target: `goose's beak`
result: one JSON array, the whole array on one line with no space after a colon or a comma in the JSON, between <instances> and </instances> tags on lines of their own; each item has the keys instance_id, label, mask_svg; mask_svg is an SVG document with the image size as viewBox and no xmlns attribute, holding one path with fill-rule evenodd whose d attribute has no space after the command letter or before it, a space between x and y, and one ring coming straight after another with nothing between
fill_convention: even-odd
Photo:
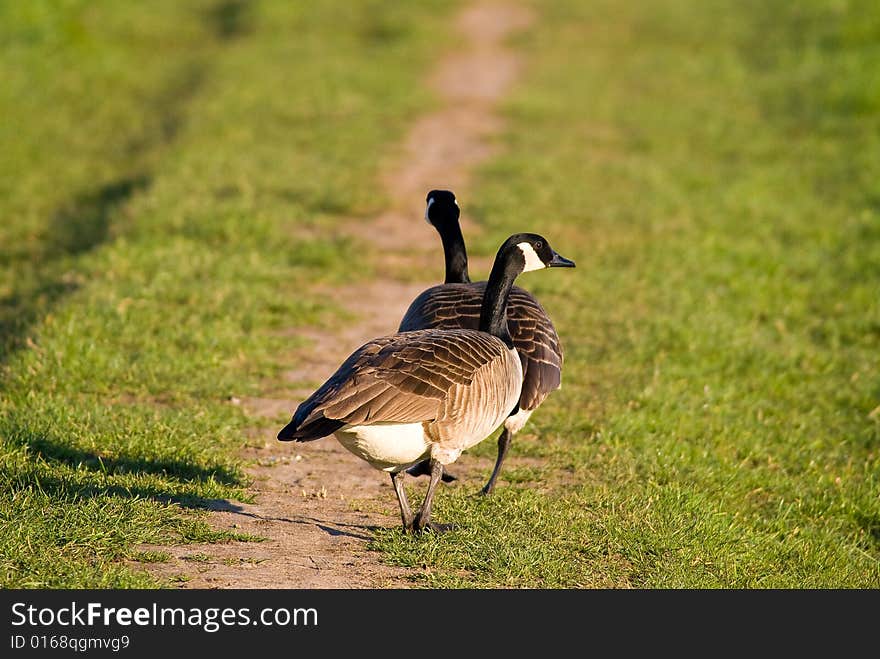
<instances>
[{"instance_id":1,"label":"goose's beak","mask_svg":"<svg viewBox=\"0 0 880 659\"><path fill-rule=\"evenodd\" d=\"M552 258L547 267L576 267L575 262L564 257L563 257L554 251Z\"/></svg>"}]
</instances>

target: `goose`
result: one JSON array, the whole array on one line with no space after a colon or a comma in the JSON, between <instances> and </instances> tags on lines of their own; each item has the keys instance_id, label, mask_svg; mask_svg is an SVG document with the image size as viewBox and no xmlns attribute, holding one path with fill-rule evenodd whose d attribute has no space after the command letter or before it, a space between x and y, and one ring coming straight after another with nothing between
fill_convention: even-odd
<instances>
[{"instance_id":1,"label":"goose","mask_svg":"<svg viewBox=\"0 0 880 659\"><path fill-rule=\"evenodd\" d=\"M467 253L459 222L460 210L454 194L448 190L431 190L426 197L425 219L441 236L445 259L445 282L427 289L415 298L401 320L398 331L409 331L430 328L476 328L480 320L481 301L486 287L486 281L472 283L469 278ZM522 364L523 384L518 407L504 422L504 428L498 439L498 453L491 476L480 492L485 496L492 493L514 435L521 430L531 415L553 391L560 387L563 356L561 343L553 324L542 306L532 294L516 285L512 287L508 309L508 328ZM418 476L429 473L427 462L422 462L411 468L408 473ZM447 480L454 480L454 476L446 474Z\"/></svg>"},{"instance_id":2,"label":"goose","mask_svg":"<svg viewBox=\"0 0 880 659\"><path fill-rule=\"evenodd\" d=\"M575 263L557 254L545 239L538 234L522 233L511 235L499 248L482 300L478 329L446 329L430 328L378 337L357 348L321 386L297 407L290 421L277 435L279 441L310 442L333 434L343 447L375 468L389 473L399 504L404 532L443 531L450 527L431 522L432 498L446 466L456 461L461 453L486 438L507 418L520 401L523 376L522 365L507 326L507 305L513 282L520 273L551 267L574 267ZM421 507L414 516L403 487L403 475L408 468L428 459L431 477Z\"/></svg>"}]
</instances>

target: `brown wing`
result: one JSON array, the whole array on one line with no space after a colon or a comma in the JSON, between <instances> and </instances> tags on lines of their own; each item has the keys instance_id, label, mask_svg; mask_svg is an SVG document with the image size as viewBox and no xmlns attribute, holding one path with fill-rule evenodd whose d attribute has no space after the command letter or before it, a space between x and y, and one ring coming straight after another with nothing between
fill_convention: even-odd
<instances>
[{"instance_id":1,"label":"brown wing","mask_svg":"<svg viewBox=\"0 0 880 659\"><path fill-rule=\"evenodd\" d=\"M409 423L434 421L441 412L448 393L455 385L470 385L479 368L504 357L506 349L502 342L487 334L470 330L442 331L427 329L415 332L401 333L372 340L355 351L326 382L298 407L292 421L278 437L303 441L324 436L345 425L386 422Z\"/></svg>"},{"instance_id":2,"label":"brown wing","mask_svg":"<svg viewBox=\"0 0 880 659\"><path fill-rule=\"evenodd\" d=\"M521 359L523 370L523 384L520 402L520 409L535 410L561 383L561 369L563 362L563 351L557 332L546 312L534 296L523 288L513 286L508 306L508 329ZM399 326L401 332L430 328L458 328L477 329L486 281L466 284L443 284L427 289L412 302Z\"/></svg>"}]
</instances>

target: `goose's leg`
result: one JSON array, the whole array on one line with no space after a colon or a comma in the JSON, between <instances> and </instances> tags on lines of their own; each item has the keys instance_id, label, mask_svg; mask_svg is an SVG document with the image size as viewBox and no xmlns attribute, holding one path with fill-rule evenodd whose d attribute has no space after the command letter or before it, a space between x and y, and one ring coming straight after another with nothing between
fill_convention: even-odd
<instances>
[{"instance_id":1,"label":"goose's leg","mask_svg":"<svg viewBox=\"0 0 880 659\"><path fill-rule=\"evenodd\" d=\"M417 531L421 531L427 528L439 532L450 530L453 525L443 524L438 524L430 521L433 498L435 493L436 488L442 477L444 469L443 464L432 458L430 461L431 470L429 483L422 506L416 516L413 527Z\"/></svg>"},{"instance_id":2,"label":"goose's leg","mask_svg":"<svg viewBox=\"0 0 880 659\"><path fill-rule=\"evenodd\" d=\"M417 477L420 476L429 476L431 473L430 459L426 459L418 463L406 470L409 475ZM444 469L442 481L447 483L457 481L458 477L449 473Z\"/></svg>"},{"instance_id":3,"label":"goose's leg","mask_svg":"<svg viewBox=\"0 0 880 659\"><path fill-rule=\"evenodd\" d=\"M479 493L482 495L488 495L493 492L497 478L500 472L502 464L506 456L512 441L512 433L505 427L498 440L498 453L493 471L488 481Z\"/></svg>"},{"instance_id":4,"label":"goose's leg","mask_svg":"<svg viewBox=\"0 0 880 659\"><path fill-rule=\"evenodd\" d=\"M392 483L398 498L404 533L413 530L413 521L414 517L404 490L403 485L404 475L399 472L391 472L391 477Z\"/></svg>"}]
</instances>

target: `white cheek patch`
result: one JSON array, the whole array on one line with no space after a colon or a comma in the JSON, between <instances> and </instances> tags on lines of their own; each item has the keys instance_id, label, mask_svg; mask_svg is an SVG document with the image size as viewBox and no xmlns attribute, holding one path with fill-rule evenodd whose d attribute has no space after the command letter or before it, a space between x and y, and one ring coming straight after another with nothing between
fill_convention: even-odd
<instances>
[{"instance_id":1,"label":"white cheek patch","mask_svg":"<svg viewBox=\"0 0 880 659\"><path fill-rule=\"evenodd\" d=\"M533 271L546 268L547 266L538 255L530 243L526 242L522 242L517 245L523 254L525 259L525 266L523 272Z\"/></svg>"},{"instance_id":2,"label":"white cheek patch","mask_svg":"<svg viewBox=\"0 0 880 659\"><path fill-rule=\"evenodd\" d=\"M431 224L429 217L429 210L431 206L435 201L436 200L432 197L431 196L428 200L427 204L424 219L425 217L425 221Z\"/></svg>"}]
</instances>

